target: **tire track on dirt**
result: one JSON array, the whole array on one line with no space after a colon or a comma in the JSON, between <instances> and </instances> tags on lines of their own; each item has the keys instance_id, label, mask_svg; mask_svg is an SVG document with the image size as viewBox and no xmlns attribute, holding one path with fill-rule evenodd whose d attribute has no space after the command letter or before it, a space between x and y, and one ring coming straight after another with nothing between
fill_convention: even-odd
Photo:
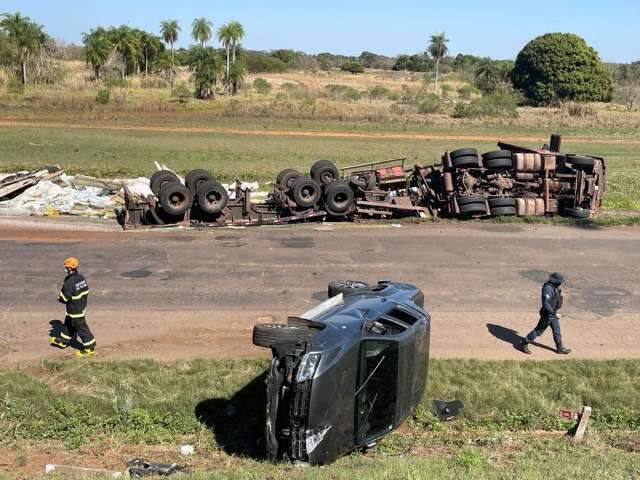
<instances>
[{"instance_id":1,"label":"tire track on dirt","mask_svg":"<svg viewBox=\"0 0 640 480\"><path fill-rule=\"evenodd\" d=\"M6 120L0 120L0 127L49 128L64 129L129 131L152 132L224 134L237 135L260 136L301 137L326 138L414 140L445 140L468 141L497 141L499 136L479 135L426 134L418 133L370 132L349 132L298 130L267 130L199 127L178 127L119 125L111 125L101 124L91 125L70 123L46 122L33 122ZM564 143L613 144L640 145L640 140L616 139L610 139L606 140L587 137L572 137L563 140ZM538 143L548 141L546 137L510 135L500 135L499 140L504 141L536 142Z\"/></svg>"}]
</instances>

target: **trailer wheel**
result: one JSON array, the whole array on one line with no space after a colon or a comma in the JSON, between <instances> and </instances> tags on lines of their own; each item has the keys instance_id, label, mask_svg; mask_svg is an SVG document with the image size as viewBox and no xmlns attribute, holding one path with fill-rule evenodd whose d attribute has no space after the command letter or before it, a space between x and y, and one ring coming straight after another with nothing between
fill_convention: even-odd
<instances>
[{"instance_id":1,"label":"trailer wheel","mask_svg":"<svg viewBox=\"0 0 640 480\"><path fill-rule=\"evenodd\" d=\"M193 195L197 195L198 188L202 183L213 180L212 176L206 171L201 169L196 169L198 170L193 170L188 173L185 178L185 185L188 189Z\"/></svg>"},{"instance_id":2,"label":"trailer wheel","mask_svg":"<svg viewBox=\"0 0 640 480\"><path fill-rule=\"evenodd\" d=\"M508 169L513 168L513 164L512 155L510 151L506 150L499 150L485 153L482 156L483 160L483 164L486 168L491 169Z\"/></svg>"},{"instance_id":3,"label":"trailer wheel","mask_svg":"<svg viewBox=\"0 0 640 480\"><path fill-rule=\"evenodd\" d=\"M513 197L496 197L488 199L488 204L491 210L496 208L511 207L515 208L516 202Z\"/></svg>"},{"instance_id":4,"label":"trailer wheel","mask_svg":"<svg viewBox=\"0 0 640 480\"><path fill-rule=\"evenodd\" d=\"M516 208L515 206L513 207L501 207L495 208L490 210L491 215L494 216L507 216L516 215Z\"/></svg>"},{"instance_id":5,"label":"trailer wheel","mask_svg":"<svg viewBox=\"0 0 640 480\"><path fill-rule=\"evenodd\" d=\"M300 173L294 169L289 168L280 172L277 177L276 183L287 190L291 190L296 180L301 177Z\"/></svg>"},{"instance_id":6,"label":"trailer wheel","mask_svg":"<svg viewBox=\"0 0 640 480\"><path fill-rule=\"evenodd\" d=\"M574 168L582 170L592 170L594 166L594 159L589 157L576 156L570 155L566 155L566 161L571 164Z\"/></svg>"},{"instance_id":7,"label":"trailer wheel","mask_svg":"<svg viewBox=\"0 0 640 480\"><path fill-rule=\"evenodd\" d=\"M323 185L327 185L339 179L339 172L337 168L334 163L329 160L319 160L312 165L310 172L310 176L319 183Z\"/></svg>"},{"instance_id":8,"label":"trailer wheel","mask_svg":"<svg viewBox=\"0 0 640 480\"><path fill-rule=\"evenodd\" d=\"M259 324L254 326L253 330L252 341L254 345L261 347L270 348L274 345L280 343L294 343L309 339L312 335L312 330L305 326L292 326L280 324Z\"/></svg>"},{"instance_id":9,"label":"trailer wheel","mask_svg":"<svg viewBox=\"0 0 640 480\"><path fill-rule=\"evenodd\" d=\"M484 215L488 214L485 203L470 203L472 204L459 205L460 214L463 216Z\"/></svg>"},{"instance_id":10,"label":"trailer wheel","mask_svg":"<svg viewBox=\"0 0 640 480\"><path fill-rule=\"evenodd\" d=\"M181 184L177 182L167 182L161 187L159 195L159 200L163 210L168 214L174 216L179 216L184 214L193 205L193 196L189 190Z\"/></svg>"},{"instance_id":11,"label":"trailer wheel","mask_svg":"<svg viewBox=\"0 0 640 480\"><path fill-rule=\"evenodd\" d=\"M345 280L343 281L333 281L329 282L328 287L328 298L331 298L341 293L345 296L348 296L353 294L362 292L367 290L371 287L366 282L351 280Z\"/></svg>"},{"instance_id":12,"label":"trailer wheel","mask_svg":"<svg viewBox=\"0 0 640 480\"><path fill-rule=\"evenodd\" d=\"M470 204L480 203L484 205L485 203L485 198L483 195L479 194L472 194L474 195L469 195L465 196L457 197L458 206L460 206Z\"/></svg>"},{"instance_id":13,"label":"trailer wheel","mask_svg":"<svg viewBox=\"0 0 640 480\"><path fill-rule=\"evenodd\" d=\"M462 156L451 158L451 161L453 168L479 168L478 156L466 155L466 156Z\"/></svg>"},{"instance_id":14,"label":"trailer wheel","mask_svg":"<svg viewBox=\"0 0 640 480\"><path fill-rule=\"evenodd\" d=\"M567 216L579 219L586 219L590 218L591 214L591 210L589 209L584 209L579 207L577 208L565 208L564 211L565 216Z\"/></svg>"},{"instance_id":15,"label":"trailer wheel","mask_svg":"<svg viewBox=\"0 0 640 480\"><path fill-rule=\"evenodd\" d=\"M459 149L452 151L449 155L451 159L466 156L473 156L478 157L478 150L474 148L462 148L464 149Z\"/></svg>"},{"instance_id":16,"label":"trailer wheel","mask_svg":"<svg viewBox=\"0 0 640 480\"><path fill-rule=\"evenodd\" d=\"M334 214L345 214L354 204L355 197L353 191L347 183L342 181L338 181L327 186L325 192L325 200L327 208Z\"/></svg>"},{"instance_id":17,"label":"trailer wheel","mask_svg":"<svg viewBox=\"0 0 640 480\"><path fill-rule=\"evenodd\" d=\"M179 180L176 174L170 171L166 170L160 170L153 173L150 179L150 187L155 196L158 197L160 193L161 188L165 183L170 182L174 182L179 183Z\"/></svg>"},{"instance_id":18,"label":"trailer wheel","mask_svg":"<svg viewBox=\"0 0 640 480\"><path fill-rule=\"evenodd\" d=\"M321 187L319 183L308 177L298 177L292 187L292 195L294 200L298 207L305 208L310 208L316 205L320 198L321 194Z\"/></svg>"},{"instance_id":19,"label":"trailer wheel","mask_svg":"<svg viewBox=\"0 0 640 480\"><path fill-rule=\"evenodd\" d=\"M227 192L223 185L216 181L207 181L198 185L197 196L198 206L204 213L211 214L217 214L222 212L228 203L229 197Z\"/></svg>"}]
</instances>

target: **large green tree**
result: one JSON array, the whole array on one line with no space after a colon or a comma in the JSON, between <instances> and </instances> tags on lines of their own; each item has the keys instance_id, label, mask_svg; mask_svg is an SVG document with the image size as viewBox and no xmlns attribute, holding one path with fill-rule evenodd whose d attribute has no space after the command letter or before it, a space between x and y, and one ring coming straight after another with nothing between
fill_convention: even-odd
<instances>
[{"instance_id":1,"label":"large green tree","mask_svg":"<svg viewBox=\"0 0 640 480\"><path fill-rule=\"evenodd\" d=\"M217 51L211 47L203 47L198 45L191 48L188 53L188 64L193 76L197 97L203 99L211 99L214 95L214 88L223 71L223 64Z\"/></svg>"},{"instance_id":2,"label":"large green tree","mask_svg":"<svg viewBox=\"0 0 640 480\"><path fill-rule=\"evenodd\" d=\"M12 47L16 50L21 79L23 84L27 84L27 64L30 56L38 52L45 42L47 38L42 26L32 22L29 17L25 17L18 13L11 14L5 13L0 16L0 27L6 34Z\"/></svg>"},{"instance_id":3,"label":"large green tree","mask_svg":"<svg viewBox=\"0 0 640 480\"><path fill-rule=\"evenodd\" d=\"M205 18L198 18L193 21L192 26L192 36L196 42L199 42L201 47L202 47L211 39L212 35L212 29L213 25L211 21L210 21Z\"/></svg>"},{"instance_id":4,"label":"large green tree","mask_svg":"<svg viewBox=\"0 0 640 480\"><path fill-rule=\"evenodd\" d=\"M122 79L125 79L128 73L132 72L136 68L138 55L141 50L141 41L139 31L125 25L115 28L108 29L109 38L112 44L113 51L118 51L121 55L123 60L121 69Z\"/></svg>"},{"instance_id":5,"label":"large green tree","mask_svg":"<svg viewBox=\"0 0 640 480\"><path fill-rule=\"evenodd\" d=\"M149 74L149 68L152 62L156 60L164 48L161 39L157 36L145 31L139 31L140 45L141 45L140 54L146 76Z\"/></svg>"},{"instance_id":6,"label":"large green tree","mask_svg":"<svg viewBox=\"0 0 640 480\"><path fill-rule=\"evenodd\" d=\"M531 40L518 54L511 77L515 88L520 89L535 105L546 105L563 100L586 101L611 101L613 86L611 74L605 67L595 50L587 45L582 37L569 33L549 33Z\"/></svg>"},{"instance_id":7,"label":"large green tree","mask_svg":"<svg viewBox=\"0 0 640 480\"><path fill-rule=\"evenodd\" d=\"M174 68L175 61L174 52L175 43L177 42L181 28L180 28L177 20L171 19L169 20L161 21L161 35L164 42L169 44L171 49L170 64L170 80L172 88L174 84L174 79L175 75Z\"/></svg>"},{"instance_id":8,"label":"large green tree","mask_svg":"<svg viewBox=\"0 0 640 480\"><path fill-rule=\"evenodd\" d=\"M449 40L446 37L444 32L440 32L430 36L430 40L427 49L428 52L435 61L435 88L437 91L438 87L439 69L440 63L446 56L448 53L448 48L447 44Z\"/></svg>"},{"instance_id":9,"label":"large green tree","mask_svg":"<svg viewBox=\"0 0 640 480\"><path fill-rule=\"evenodd\" d=\"M99 80L102 75L102 69L109 59L112 49L112 45L106 30L101 27L98 28L82 34L82 39L84 46L84 57L86 62L93 67L95 77Z\"/></svg>"}]
</instances>

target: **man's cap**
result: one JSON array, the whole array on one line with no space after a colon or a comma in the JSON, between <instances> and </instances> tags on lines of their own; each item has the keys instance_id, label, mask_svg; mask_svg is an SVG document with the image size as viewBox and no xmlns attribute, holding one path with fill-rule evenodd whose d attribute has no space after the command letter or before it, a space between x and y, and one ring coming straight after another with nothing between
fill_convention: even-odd
<instances>
[{"instance_id":1,"label":"man's cap","mask_svg":"<svg viewBox=\"0 0 640 480\"><path fill-rule=\"evenodd\" d=\"M549 279L552 282L560 284L564 282L564 276L560 273L558 272L554 272L550 274Z\"/></svg>"},{"instance_id":2,"label":"man's cap","mask_svg":"<svg viewBox=\"0 0 640 480\"><path fill-rule=\"evenodd\" d=\"M79 265L79 260L74 257L70 257L64 260L64 267L70 269L77 269Z\"/></svg>"}]
</instances>

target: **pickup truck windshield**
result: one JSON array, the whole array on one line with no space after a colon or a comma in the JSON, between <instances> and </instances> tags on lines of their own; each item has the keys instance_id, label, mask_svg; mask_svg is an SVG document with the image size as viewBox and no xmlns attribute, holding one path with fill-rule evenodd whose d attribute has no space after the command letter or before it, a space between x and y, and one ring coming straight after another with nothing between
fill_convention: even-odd
<instances>
[{"instance_id":1,"label":"pickup truck windshield","mask_svg":"<svg viewBox=\"0 0 640 480\"><path fill-rule=\"evenodd\" d=\"M360 346L357 385L355 396L355 427L356 443L360 445L369 442L393 429L396 407L398 366L398 343L390 341L370 340L364 340Z\"/></svg>"}]
</instances>

